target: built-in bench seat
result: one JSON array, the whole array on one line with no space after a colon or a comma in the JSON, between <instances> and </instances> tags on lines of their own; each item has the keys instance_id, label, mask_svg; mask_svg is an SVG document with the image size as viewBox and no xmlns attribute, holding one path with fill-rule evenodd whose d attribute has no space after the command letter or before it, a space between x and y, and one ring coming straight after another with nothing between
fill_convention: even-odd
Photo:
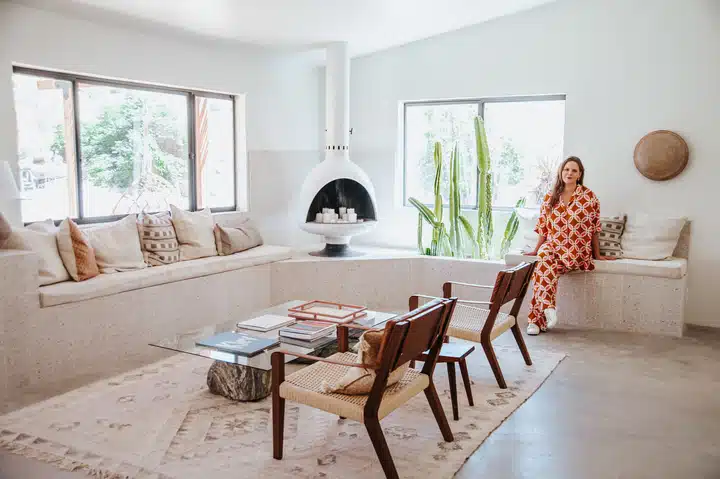
<instances>
[{"instance_id":1,"label":"built-in bench seat","mask_svg":"<svg viewBox=\"0 0 720 479\"><path fill-rule=\"evenodd\" d=\"M134 271L110 274L104 274L82 282L69 281L41 287L39 288L41 308L48 307L96 298L173 282L231 271L288 259L291 257L291 248L271 245L263 245L243 252L227 256L217 256L185 261L163 266L151 267Z\"/></svg>"},{"instance_id":2,"label":"built-in bench seat","mask_svg":"<svg viewBox=\"0 0 720 479\"><path fill-rule=\"evenodd\" d=\"M608 261L595 261L595 271L599 273L622 274L673 279L682 279L687 273L687 259L681 258L673 258L657 261L629 259L623 259ZM505 257L505 264L509 266L514 266L524 261L533 261L539 259L535 256L528 256L520 254L507 254Z\"/></svg>"}]
</instances>

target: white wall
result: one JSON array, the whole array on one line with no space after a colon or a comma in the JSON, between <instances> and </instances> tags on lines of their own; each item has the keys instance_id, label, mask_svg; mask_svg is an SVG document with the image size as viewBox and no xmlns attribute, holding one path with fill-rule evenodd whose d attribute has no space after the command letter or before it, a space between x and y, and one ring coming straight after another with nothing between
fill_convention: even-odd
<instances>
[{"instance_id":1,"label":"white wall","mask_svg":"<svg viewBox=\"0 0 720 479\"><path fill-rule=\"evenodd\" d=\"M687 215L693 221L689 271L688 317L691 323L720 327L720 297L717 286L720 282L720 257L717 253L720 224L715 217L720 159L720 4L714 0L563 0L537 9L354 60L351 75L352 156L373 179L383 221L374 232L357 240L365 243L415 245L416 212L398 205L396 192L402 183L397 166L398 104L405 100L559 93L567 94L565 153L581 156L587 167L586 182L599 196L603 213L641 211L664 215ZM645 133L657 129L671 129L683 135L692 150L690 164L682 175L668 182L653 182L642 177L634 168L632 157L635 144Z\"/></svg>"},{"instance_id":2,"label":"white wall","mask_svg":"<svg viewBox=\"0 0 720 479\"><path fill-rule=\"evenodd\" d=\"M273 219L285 219L280 210L289 203L292 188L299 189L302 178L320 158L323 119L319 112L320 74L312 54L280 54L256 47L233 46L198 38L164 34L149 34L143 30L131 30L69 17L56 13L0 2L0 158L7 159L16 167L17 161L16 129L11 77L13 63L79 73L245 95L247 140L250 182L249 206L251 215L260 219L263 227ZM296 226L286 221L269 229L267 242L291 244L308 240ZM273 181L279 169L289 177L284 188L272 188Z\"/></svg>"}]
</instances>

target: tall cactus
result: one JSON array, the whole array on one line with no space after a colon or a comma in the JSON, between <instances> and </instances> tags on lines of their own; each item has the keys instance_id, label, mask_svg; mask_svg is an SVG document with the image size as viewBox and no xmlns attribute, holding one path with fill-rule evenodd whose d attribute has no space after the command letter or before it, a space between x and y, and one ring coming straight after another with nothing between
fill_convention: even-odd
<instances>
[{"instance_id":1,"label":"tall cactus","mask_svg":"<svg viewBox=\"0 0 720 479\"><path fill-rule=\"evenodd\" d=\"M491 163L487 138L483 120L478 115L474 122L476 140L477 162L479 177L479 199L478 216L477 237L476 241L478 249L478 256L482 259L489 259L493 232L492 209L492 182Z\"/></svg>"}]
</instances>

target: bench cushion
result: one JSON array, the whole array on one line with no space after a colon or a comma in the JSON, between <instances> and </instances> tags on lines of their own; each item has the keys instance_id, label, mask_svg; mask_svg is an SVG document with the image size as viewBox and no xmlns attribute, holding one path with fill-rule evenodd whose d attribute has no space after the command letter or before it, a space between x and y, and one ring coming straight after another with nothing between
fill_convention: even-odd
<instances>
[{"instance_id":1,"label":"bench cushion","mask_svg":"<svg viewBox=\"0 0 720 479\"><path fill-rule=\"evenodd\" d=\"M286 247L269 245L264 245L243 252L227 256L216 256L179 262L167 265L151 267L141 270L112 274L102 274L89 280L81 282L64 282L39 288L41 307L47 307L95 298L167 283L270 263L291 258L291 249Z\"/></svg>"},{"instance_id":2,"label":"bench cushion","mask_svg":"<svg viewBox=\"0 0 720 479\"><path fill-rule=\"evenodd\" d=\"M673 258L675 257L664 260L649 260L621 259L610 261L595 261L596 272L614 274L624 274L638 276L645 276L675 279L681 279L687 274L687 260L683 258ZM505 264L509 266L514 266L524 261L533 260L537 260L537 257L518 254L507 254L505 257Z\"/></svg>"}]
</instances>

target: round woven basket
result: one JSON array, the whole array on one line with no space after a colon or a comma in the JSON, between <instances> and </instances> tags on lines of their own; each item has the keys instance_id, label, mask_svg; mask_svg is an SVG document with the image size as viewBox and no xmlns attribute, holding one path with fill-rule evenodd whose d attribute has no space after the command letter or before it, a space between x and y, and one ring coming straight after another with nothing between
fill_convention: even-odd
<instances>
[{"instance_id":1,"label":"round woven basket","mask_svg":"<svg viewBox=\"0 0 720 479\"><path fill-rule=\"evenodd\" d=\"M673 178L680 174L687 165L689 158L689 152L688 145L680 135L668 130L658 130L645 135L637 144L634 151L634 164L640 173L651 180L661 181Z\"/></svg>"}]
</instances>

